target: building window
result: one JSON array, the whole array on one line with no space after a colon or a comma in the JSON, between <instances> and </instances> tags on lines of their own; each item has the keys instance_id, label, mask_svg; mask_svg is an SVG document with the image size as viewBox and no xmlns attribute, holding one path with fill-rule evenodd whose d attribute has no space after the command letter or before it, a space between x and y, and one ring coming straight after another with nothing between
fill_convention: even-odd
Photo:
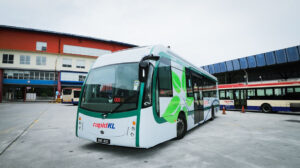
<instances>
[{"instance_id":1,"label":"building window","mask_svg":"<svg viewBox=\"0 0 300 168\"><path fill-rule=\"evenodd\" d=\"M79 81L84 81L86 77L85 75L79 75Z\"/></svg>"},{"instance_id":2,"label":"building window","mask_svg":"<svg viewBox=\"0 0 300 168\"><path fill-rule=\"evenodd\" d=\"M40 72L40 80L45 80L45 72Z\"/></svg>"},{"instance_id":3,"label":"building window","mask_svg":"<svg viewBox=\"0 0 300 168\"><path fill-rule=\"evenodd\" d=\"M47 42L38 42L40 41L36 42L36 50L41 51L46 51L47 49Z\"/></svg>"},{"instance_id":4,"label":"building window","mask_svg":"<svg viewBox=\"0 0 300 168\"><path fill-rule=\"evenodd\" d=\"M28 71L24 71L24 79L30 79L30 72Z\"/></svg>"},{"instance_id":5,"label":"building window","mask_svg":"<svg viewBox=\"0 0 300 168\"><path fill-rule=\"evenodd\" d=\"M36 65L46 65L46 57L44 56L37 56L36 59Z\"/></svg>"},{"instance_id":6,"label":"building window","mask_svg":"<svg viewBox=\"0 0 300 168\"><path fill-rule=\"evenodd\" d=\"M13 64L14 59L14 55L10 54L3 54L2 64L3 63Z\"/></svg>"},{"instance_id":7,"label":"building window","mask_svg":"<svg viewBox=\"0 0 300 168\"><path fill-rule=\"evenodd\" d=\"M31 71L13 70L4 70L4 79L27 79L36 80L57 80L57 78L58 74L54 72L36 71Z\"/></svg>"},{"instance_id":8,"label":"building window","mask_svg":"<svg viewBox=\"0 0 300 168\"><path fill-rule=\"evenodd\" d=\"M29 66L30 62L30 56L21 55L20 58L20 64L28 64Z\"/></svg>"},{"instance_id":9,"label":"building window","mask_svg":"<svg viewBox=\"0 0 300 168\"><path fill-rule=\"evenodd\" d=\"M80 68L84 69L85 67L85 61L83 60L77 60L76 64L76 68Z\"/></svg>"},{"instance_id":10,"label":"building window","mask_svg":"<svg viewBox=\"0 0 300 168\"><path fill-rule=\"evenodd\" d=\"M63 57L62 63L62 67L72 67L72 59L64 58Z\"/></svg>"},{"instance_id":11,"label":"building window","mask_svg":"<svg viewBox=\"0 0 300 168\"><path fill-rule=\"evenodd\" d=\"M55 75L52 71L50 74L50 80L55 80Z\"/></svg>"}]
</instances>

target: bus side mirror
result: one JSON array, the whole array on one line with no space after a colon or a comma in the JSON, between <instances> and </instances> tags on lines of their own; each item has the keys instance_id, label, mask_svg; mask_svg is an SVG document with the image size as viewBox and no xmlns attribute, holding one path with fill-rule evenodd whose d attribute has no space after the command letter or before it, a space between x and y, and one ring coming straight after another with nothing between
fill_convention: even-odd
<instances>
[{"instance_id":1,"label":"bus side mirror","mask_svg":"<svg viewBox=\"0 0 300 168\"><path fill-rule=\"evenodd\" d=\"M142 82L146 82L147 78L148 71L149 67L149 63L144 61L143 61L139 63L139 81Z\"/></svg>"}]
</instances>

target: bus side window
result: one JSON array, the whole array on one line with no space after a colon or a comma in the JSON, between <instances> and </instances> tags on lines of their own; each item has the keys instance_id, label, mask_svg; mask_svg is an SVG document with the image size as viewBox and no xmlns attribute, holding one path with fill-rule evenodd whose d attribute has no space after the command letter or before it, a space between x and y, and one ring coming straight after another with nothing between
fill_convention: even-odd
<instances>
[{"instance_id":1,"label":"bus side window","mask_svg":"<svg viewBox=\"0 0 300 168\"><path fill-rule=\"evenodd\" d=\"M294 92L294 88L287 88L287 93L290 94Z\"/></svg>"},{"instance_id":2,"label":"bus side window","mask_svg":"<svg viewBox=\"0 0 300 168\"><path fill-rule=\"evenodd\" d=\"M274 96L282 96L282 89L280 88L274 88Z\"/></svg>"},{"instance_id":3,"label":"bus side window","mask_svg":"<svg viewBox=\"0 0 300 168\"><path fill-rule=\"evenodd\" d=\"M264 90L266 90L266 96L273 96L273 89L272 88L268 88Z\"/></svg>"},{"instance_id":4,"label":"bus side window","mask_svg":"<svg viewBox=\"0 0 300 168\"><path fill-rule=\"evenodd\" d=\"M226 99L233 100L233 90L226 90Z\"/></svg>"},{"instance_id":5,"label":"bus side window","mask_svg":"<svg viewBox=\"0 0 300 168\"><path fill-rule=\"evenodd\" d=\"M191 70L187 68L186 69L186 85L187 93L187 97L193 97L193 88L192 83Z\"/></svg>"},{"instance_id":6,"label":"bus side window","mask_svg":"<svg viewBox=\"0 0 300 168\"><path fill-rule=\"evenodd\" d=\"M219 97L221 98L219 99L225 99L225 90L221 90L220 93Z\"/></svg>"},{"instance_id":7,"label":"bus side window","mask_svg":"<svg viewBox=\"0 0 300 168\"><path fill-rule=\"evenodd\" d=\"M254 99L255 97L255 89L249 89L247 90L248 98L249 99Z\"/></svg>"},{"instance_id":8,"label":"bus side window","mask_svg":"<svg viewBox=\"0 0 300 168\"><path fill-rule=\"evenodd\" d=\"M155 89L156 87L155 92L155 99L156 103L155 101L156 107L155 105L156 109L157 116L160 116L160 111L159 96L159 89L158 84L158 80L157 78Z\"/></svg>"},{"instance_id":9,"label":"bus side window","mask_svg":"<svg viewBox=\"0 0 300 168\"><path fill-rule=\"evenodd\" d=\"M257 96L265 96L265 90L263 89L257 89Z\"/></svg>"},{"instance_id":10,"label":"bus side window","mask_svg":"<svg viewBox=\"0 0 300 168\"><path fill-rule=\"evenodd\" d=\"M147 107L152 105L152 82L153 70L154 68L152 64L150 62L150 64L147 77L148 78L145 86L144 94L143 103L143 107Z\"/></svg>"},{"instance_id":11,"label":"bus side window","mask_svg":"<svg viewBox=\"0 0 300 168\"><path fill-rule=\"evenodd\" d=\"M295 95L295 99L298 100L300 99L300 87L295 87L294 89Z\"/></svg>"},{"instance_id":12,"label":"bus side window","mask_svg":"<svg viewBox=\"0 0 300 168\"><path fill-rule=\"evenodd\" d=\"M160 61L158 69L158 74L159 92L159 96L162 97L172 97L173 95L172 86L172 82L171 65L171 60L163 57L159 59L161 60Z\"/></svg>"}]
</instances>

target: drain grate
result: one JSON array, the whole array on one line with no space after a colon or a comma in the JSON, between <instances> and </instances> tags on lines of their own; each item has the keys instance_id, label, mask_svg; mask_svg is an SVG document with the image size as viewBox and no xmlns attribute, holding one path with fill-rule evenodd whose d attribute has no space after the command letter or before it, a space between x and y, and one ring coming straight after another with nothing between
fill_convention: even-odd
<instances>
[{"instance_id":1,"label":"drain grate","mask_svg":"<svg viewBox=\"0 0 300 168\"><path fill-rule=\"evenodd\" d=\"M300 123L300 120L286 120L284 121L293 122Z\"/></svg>"}]
</instances>

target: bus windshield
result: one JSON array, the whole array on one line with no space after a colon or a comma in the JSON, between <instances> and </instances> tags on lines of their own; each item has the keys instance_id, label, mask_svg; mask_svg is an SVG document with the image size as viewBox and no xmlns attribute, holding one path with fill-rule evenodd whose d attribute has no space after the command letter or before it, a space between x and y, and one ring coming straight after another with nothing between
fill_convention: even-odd
<instances>
[{"instance_id":1,"label":"bus windshield","mask_svg":"<svg viewBox=\"0 0 300 168\"><path fill-rule=\"evenodd\" d=\"M137 108L138 99L139 91L139 87L140 83L138 79L138 63L126 63L122 64L109 65L91 70L86 81L82 98L81 103L81 107L88 110L106 113L120 112L123 111L133 110Z\"/></svg>"},{"instance_id":2,"label":"bus windshield","mask_svg":"<svg viewBox=\"0 0 300 168\"><path fill-rule=\"evenodd\" d=\"M74 91L74 98L79 98L80 96L80 91Z\"/></svg>"}]
</instances>

